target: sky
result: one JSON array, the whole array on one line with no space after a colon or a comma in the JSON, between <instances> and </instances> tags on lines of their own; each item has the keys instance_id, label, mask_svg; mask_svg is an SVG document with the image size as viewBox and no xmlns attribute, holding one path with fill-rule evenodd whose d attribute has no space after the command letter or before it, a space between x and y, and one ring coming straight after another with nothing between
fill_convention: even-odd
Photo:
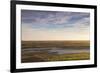
<instances>
[{"instance_id":1,"label":"sky","mask_svg":"<svg viewBox=\"0 0 100 73\"><path fill-rule=\"evenodd\" d=\"M22 33L22 40L27 41L44 41L59 40L57 41L62 40L89 40L90 38L89 34L90 32L90 13L82 12L71 12L65 11L67 12L62 11L64 12L58 11L47 11L31 10L21 10L21 17Z\"/></svg>"}]
</instances>

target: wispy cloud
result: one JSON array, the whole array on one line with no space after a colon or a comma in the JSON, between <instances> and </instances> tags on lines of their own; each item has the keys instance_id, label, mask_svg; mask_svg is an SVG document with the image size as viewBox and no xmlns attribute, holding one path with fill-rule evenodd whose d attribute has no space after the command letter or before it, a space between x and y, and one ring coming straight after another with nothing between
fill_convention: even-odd
<instances>
[{"instance_id":1,"label":"wispy cloud","mask_svg":"<svg viewBox=\"0 0 100 73\"><path fill-rule=\"evenodd\" d=\"M86 26L87 24L87 27L90 23L89 22L89 17L90 17L89 13L85 13L73 12L63 12L49 11L41 11L27 10L22 10L22 25L26 24L34 28L53 28L54 26L54 28L58 27L62 28L63 27L68 27L72 26L73 27L78 25L78 27L80 23L81 25L79 26Z\"/></svg>"}]
</instances>

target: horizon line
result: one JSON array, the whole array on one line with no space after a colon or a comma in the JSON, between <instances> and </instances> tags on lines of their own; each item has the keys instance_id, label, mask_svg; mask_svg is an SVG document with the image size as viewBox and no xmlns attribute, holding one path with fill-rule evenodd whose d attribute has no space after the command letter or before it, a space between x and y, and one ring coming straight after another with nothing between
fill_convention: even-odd
<instances>
[{"instance_id":1,"label":"horizon line","mask_svg":"<svg viewBox=\"0 0 100 73\"><path fill-rule=\"evenodd\" d=\"M89 40L20 40L23 41L91 41Z\"/></svg>"}]
</instances>

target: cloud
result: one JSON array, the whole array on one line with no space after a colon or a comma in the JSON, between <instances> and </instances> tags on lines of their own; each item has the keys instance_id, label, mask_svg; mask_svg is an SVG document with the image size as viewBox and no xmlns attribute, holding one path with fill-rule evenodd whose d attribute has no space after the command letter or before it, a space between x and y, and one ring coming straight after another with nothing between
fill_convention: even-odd
<instances>
[{"instance_id":1,"label":"cloud","mask_svg":"<svg viewBox=\"0 0 100 73\"><path fill-rule=\"evenodd\" d=\"M33 28L40 28L38 29L43 28L48 28L46 29L51 28L55 28L53 29L58 28L68 28L72 27L70 28L75 27L89 27L90 23L90 17L89 13L75 12L64 12L50 11L44 11L30 10L22 10L21 14L22 16L21 15L22 19L21 17L22 21L22 24L23 26L26 25Z\"/></svg>"}]
</instances>

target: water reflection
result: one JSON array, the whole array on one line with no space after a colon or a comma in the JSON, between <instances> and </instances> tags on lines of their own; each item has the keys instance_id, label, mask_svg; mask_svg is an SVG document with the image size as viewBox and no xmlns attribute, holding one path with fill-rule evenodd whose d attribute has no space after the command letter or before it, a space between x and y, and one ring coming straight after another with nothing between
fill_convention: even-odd
<instances>
[{"instance_id":1,"label":"water reflection","mask_svg":"<svg viewBox=\"0 0 100 73\"><path fill-rule=\"evenodd\" d=\"M47 52L49 54L67 54L80 53L89 53L90 51L90 49L88 48L28 48L26 49L22 49L23 52L28 52L26 53L30 52L34 52L32 53L37 52Z\"/></svg>"}]
</instances>

